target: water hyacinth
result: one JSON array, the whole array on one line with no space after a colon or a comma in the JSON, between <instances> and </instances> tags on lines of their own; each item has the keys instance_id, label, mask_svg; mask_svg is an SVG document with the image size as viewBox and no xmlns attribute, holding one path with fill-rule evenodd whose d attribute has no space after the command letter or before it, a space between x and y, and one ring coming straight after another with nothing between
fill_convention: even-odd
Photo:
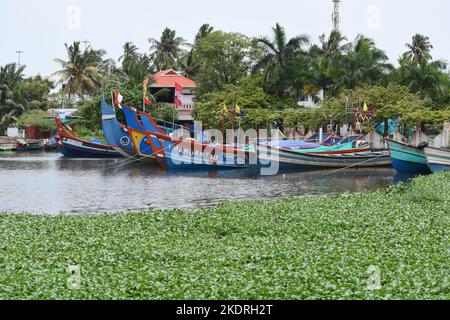
<instances>
[{"instance_id":1,"label":"water hyacinth","mask_svg":"<svg viewBox=\"0 0 450 320\"><path fill-rule=\"evenodd\" d=\"M368 193L319 197L306 197L254 202L225 202L215 208L189 211L177 210L96 215L56 216L13 215L5 213L0 216L0 299L449 299L448 274L449 254L450 173L442 173L416 179L410 184Z\"/></svg>"}]
</instances>

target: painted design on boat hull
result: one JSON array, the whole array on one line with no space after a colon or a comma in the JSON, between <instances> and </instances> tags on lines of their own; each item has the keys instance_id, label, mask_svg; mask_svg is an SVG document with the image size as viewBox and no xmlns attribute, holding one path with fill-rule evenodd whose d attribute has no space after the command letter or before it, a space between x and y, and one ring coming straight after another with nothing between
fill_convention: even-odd
<instances>
[{"instance_id":1,"label":"painted design on boat hull","mask_svg":"<svg viewBox=\"0 0 450 320\"><path fill-rule=\"evenodd\" d=\"M117 120L115 110L106 103L103 99L101 103L102 113L102 127L103 133L109 145L113 147L113 149L119 152L125 157L132 157L137 156L133 146L129 133L121 125Z\"/></svg>"}]
</instances>

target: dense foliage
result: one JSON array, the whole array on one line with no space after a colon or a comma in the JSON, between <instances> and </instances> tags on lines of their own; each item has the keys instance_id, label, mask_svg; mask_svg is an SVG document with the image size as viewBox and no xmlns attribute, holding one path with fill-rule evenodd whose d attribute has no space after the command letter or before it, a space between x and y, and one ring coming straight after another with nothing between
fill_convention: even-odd
<instances>
[{"instance_id":1,"label":"dense foliage","mask_svg":"<svg viewBox=\"0 0 450 320\"><path fill-rule=\"evenodd\" d=\"M18 67L16 64L8 64L0 68L0 134L11 124L17 121L22 114L34 109L45 110L54 106L54 102L49 99L50 92L54 87L53 82L40 76L25 78L23 74L25 66Z\"/></svg>"},{"instance_id":2,"label":"dense foliage","mask_svg":"<svg viewBox=\"0 0 450 320\"><path fill-rule=\"evenodd\" d=\"M449 195L450 173L443 173L417 179L410 186L402 185L386 190L348 195L292 198L269 202L226 202L215 208L190 211L175 210L103 215L56 216L0 215L0 299L294 299L449 299L448 282L448 245L450 201ZM79 265L81 272L80 289L68 289L68 265ZM379 270L379 287L372 288L370 279L375 275L373 270Z\"/></svg>"},{"instance_id":3,"label":"dense foliage","mask_svg":"<svg viewBox=\"0 0 450 320\"><path fill-rule=\"evenodd\" d=\"M172 29L166 28L158 39L150 39L150 51L142 52L131 42L124 43L123 52L117 63L113 60L105 58L106 52L88 46L82 49L79 42L66 44L67 59L54 59L62 68L54 74L61 86L60 96L53 99L66 105L82 106L80 122L91 130L98 128L98 110L87 111L88 108L99 108L98 101L103 95L109 101L114 88L119 88L126 104L140 108L143 100L143 80L150 77L154 72L163 69L175 69L194 79L198 85L196 95L198 102L194 115L208 126L221 124L223 105L232 110L237 103L241 108L243 126L268 126L275 120L282 126L301 126L315 128L329 124L338 124L348 120L349 114L345 112L346 106L352 108L364 102L378 108L377 121L385 121L390 118L409 125L420 124L424 129L439 130L441 119L448 120L448 111L450 107L450 75L446 61L433 59L432 54L433 47L428 37L418 34L413 36L411 43L406 44L405 52L399 59L397 67L390 63L386 54L372 39L359 34L352 42L337 31L321 35L317 41L303 33L288 39L286 30L278 23L272 29L270 35L252 39L240 33L217 30L207 23L200 27L193 43L189 44ZM39 77L23 81L22 69L11 63L0 70L0 131L28 109L37 108L44 109L49 105L48 89L53 87L51 83ZM298 100L308 96L318 103L324 97L317 110L306 110L298 106ZM159 96L149 96L154 103L147 111L156 112L158 116L169 118L170 109L157 111ZM233 125L234 114L230 112L225 121L228 127Z\"/></svg>"}]
</instances>

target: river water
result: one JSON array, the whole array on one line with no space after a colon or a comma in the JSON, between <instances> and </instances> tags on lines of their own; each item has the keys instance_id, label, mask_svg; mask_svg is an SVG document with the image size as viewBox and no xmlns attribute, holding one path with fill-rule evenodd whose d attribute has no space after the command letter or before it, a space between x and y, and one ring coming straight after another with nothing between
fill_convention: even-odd
<instances>
[{"instance_id":1,"label":"river water","mask_svg":"<svg viewBox=\"0 0 450 320\"><path fill-rule=\"evenodd\" d=\"M58 153L32 153L26 154L0 153L0 211L18 213L23 212L57 214L62 212L70 214L109 212L155 208L165 209L172 208L197 208L214 206L224 200L230 199L235 200L272 199L289 196L318 195L372 190L392 185L396 179L394 170L389 168L379 169L353 169L337 172L325 171L293 172L272 176L262 177L255 173L244 170L213 172L167 172L156 167L140 164L124 165L124 159L111 160L71 159L64 158Z\"/></svg>"}]
</instances>

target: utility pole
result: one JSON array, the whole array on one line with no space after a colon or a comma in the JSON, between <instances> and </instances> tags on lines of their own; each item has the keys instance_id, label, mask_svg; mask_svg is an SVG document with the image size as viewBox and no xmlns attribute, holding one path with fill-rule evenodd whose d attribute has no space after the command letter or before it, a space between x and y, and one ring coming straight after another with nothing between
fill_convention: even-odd
<instances>
[{"instance_id":1,"label":"utility pole","mask_svg":"<svg viewBox=\"0 0 450 320\"><path fill-rule=\"evenodd\" d=\"M21 65L21 54L25 52L23 51L19 50L15 52L18 54L18 66L20 69Z\"/></svg>"},{"instance_id":2,"label":"utility pole","mask_svg":"<svg viewBox=\"0 0 450 320\"><path fill-rule=\"evenodd\" d=\"M332 16L333 30L336 31L340 31L340 24L341 20L340 16L340 12L339 8L341 0L333 0L334 6L334 8Z\"/></svg>"}]
</instances>

